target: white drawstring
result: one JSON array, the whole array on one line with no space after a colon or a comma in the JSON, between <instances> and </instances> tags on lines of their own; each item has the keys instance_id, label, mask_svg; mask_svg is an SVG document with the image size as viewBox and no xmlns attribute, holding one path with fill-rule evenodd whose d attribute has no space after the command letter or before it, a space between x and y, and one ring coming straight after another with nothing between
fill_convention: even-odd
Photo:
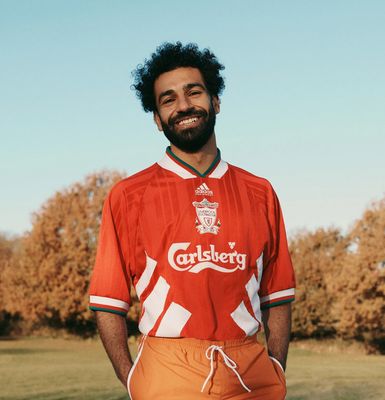
<instances>
[{"instance_id":1,"label":"white drawstring","mask_svg":"<svg viewBox=\"0 0 385 400\"><path fill-rule=\"evenodd\" d=\"M206 385L208 383L212 376L214 372L214 352L217 351L221 354L224 361L227 367L229 367L236 375L239 381L243 387L247 392L251 392L251 390L246 386L238 372L236 371L237 365L232 359L228 357L226 353L223 350L221 346L213 345L212 345L207 348L206 353L206 358L210 360L210 372L205 381L202 387L201 392L203 392Z\"/></svg>"}]
</instances>

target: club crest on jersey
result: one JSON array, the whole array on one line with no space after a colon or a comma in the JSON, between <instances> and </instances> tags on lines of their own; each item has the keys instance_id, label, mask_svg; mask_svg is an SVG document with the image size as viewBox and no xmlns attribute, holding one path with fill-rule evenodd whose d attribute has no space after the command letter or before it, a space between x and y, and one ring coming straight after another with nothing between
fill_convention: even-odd
<instances>
[{"instance_id":1,"label":"club crest on jersey","mask_svg":"<svg viewBox=\"0 0 385 400\"><path fill-rule=\"evenodd\" d=\"M197 218L195 224L197 229L200 234L209 233L217 234L221 225L219 219L217 222L217 209L219 205L216 201L212 203L205 198L200 202L196 202L196 201L192 203L196 210Z\"/></svg>"}]
</instances>

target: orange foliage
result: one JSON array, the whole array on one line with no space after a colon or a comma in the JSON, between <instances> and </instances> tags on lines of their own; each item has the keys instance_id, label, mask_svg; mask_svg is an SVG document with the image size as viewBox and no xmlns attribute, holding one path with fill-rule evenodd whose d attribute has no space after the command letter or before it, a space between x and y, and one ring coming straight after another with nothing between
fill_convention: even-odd
<instances>
[{"instance_id":1,"label":"orange foliage","mask_svg":"<svg viewBox=\"0 0 385 400\"><path fill-rule=\"evenodd\" d=\"M19 242L18 238L11 238L4 234L0 234L0 335L4 335L8 334L12 330L14 322L18 319L17 315L10 313L5 304L5 298L7 290L4 280L5 275L11 259L14 253L17 251Z\"/></svg>"},{"instance_id":2,"label":"orange foliage","mask_svg":"<svg viewBox=\"0 0 385 400\"><path fill-rule=\"evenodd\" d=\"M361 219L356 222L348 236L351 245L349 257L336 278L335 286L338 297L333 311L339 317L336 326L339 333L342 337L359 339L373 347L384 346L385 338L385 198L367 209Z\"/></svg>"},{"instance_id":3,"label":"orange foliage","mask_svg":"<svg viewBox=\"0 0 385 400\"><path fill-rule=\"evenodd\" d=\"M331 228L327 230L319 229L312 233L307 232L299 234L290 241L290 250L296 274L297 285L296 294L296 300L293 304L293 335L297 337L320 337L330 335L334 333L334 320L331 314L331 309L336 296L332 289L330 284L341 268L346 256L346 252L347 242L338 229Z\"/></svg>"},{"instance_id":4,"label":"orange foliage","mask_svg":"<svg viewBox=\"0 0 385 400\"><path fill-rule=\"evenodd\" d=\"M320 229L312 233L302 233L291 239L290 248L297 278L296 300L293 306L293 333L295 337L317 337L331 335L349 339L355 339L364 342L369 350L384 350L385 346L385 198L383 200L373 204L354 225L350 232L345 237L336 229L324 230Z\"/></svg>"},{"instance_id":5,"label":"orange foliage","mask_svg":"<svg viewBox=\"0 0 385 400\"><path fill-rule=\"evenodd\" d=\"M25 319L38 324L45 324L55 327L63 327L69 330L80 332L94 329L92 314L88 309L87 290L95 256L99 226L103 201L112 185L122 177L116 172L101 172L86 177L84 182L76 183L67 189L57 193L45 203L39 212L34 215L33 229L23 240L21 253L13 259L4 277L8 288L5 301L9 312L18 312Z\"/></svg>"}]
</instances>

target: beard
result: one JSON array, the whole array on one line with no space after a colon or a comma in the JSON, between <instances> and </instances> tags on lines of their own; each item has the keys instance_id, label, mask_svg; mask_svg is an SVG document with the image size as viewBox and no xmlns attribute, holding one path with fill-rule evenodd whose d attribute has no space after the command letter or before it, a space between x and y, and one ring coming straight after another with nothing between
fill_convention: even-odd
<instances>
[{"instance_id":1,"label":"beard","mask_svg":"<svg viewBox=\"0 0 385 400\"><path fill-rule=\"evenodd\" d=\"M208 114L205 110L199 109L191 108L183 112L179 112L177 116L169 119L166 124L162 119L161 122L163 131L168 140L177 148L187 153L193 153L199 151L209 140L213 134L216 120L216 114L212 104L210 104L210 108ZM177 124L182 118L197 117L198 115L200 123L196 126L191 128L179 128L178 130Z\"/></svg>"}]
</instances>

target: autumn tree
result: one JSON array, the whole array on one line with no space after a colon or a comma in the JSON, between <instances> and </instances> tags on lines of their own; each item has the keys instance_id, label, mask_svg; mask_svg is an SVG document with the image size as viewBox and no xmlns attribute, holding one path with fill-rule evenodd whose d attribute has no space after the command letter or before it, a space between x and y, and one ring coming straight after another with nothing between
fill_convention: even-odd
<instances>
[{"instance_id":1,"label":"autumn tree","mask_svg":"<svg viewBox=\"0 0 385 400\"><path fill-rule=\"evenodd\" d=\"M385 199L372 204L364 213L362 217L355 223L348 236L350 254L335 282L335 288L338 298L334 306L334 312L338 319L337 329L339 334L344 338L354 338L362 341L371 349L385 350Z\"/></svg>"},{"instance_id":2,"label":"autumn tree","mask_svg":"<svg viewBox=\"0 0 385 400\"><path fill-rule=\"evenodd\" d=\"M12 260L11 266L4 277L9 288L5 301L10 312L18 312L25 319L39 325L46 325L88 335L94 331L94 324L91 312L88 309L88 300L87 291L94 261L103 201L112 185L122 177L117 172L100 172L86 177L84 181L76 183L51 197L33 217L33 229L23 240L20 254Z\"/></svg>"},{"instance_id":3,"label":"autumn tree","mask_svg":"<svg viewBox=\"0 0 385 400\"><path fill-rule=\"evenodd\" d=\"M13 323L18 320L18 314L10 313L5 304L5 299L6 293L8 289L4 281L4 275L8 266L13 255L17 250L19 242L19 238L15 237L11 237L3 233L0 233L0 336L9 334L13 327Z\"/></svg>"},{"instance_id":4,"label":"autumn tree","mask_svg":"<svg viewBox=\"0 0 385 400\"><path fill-rule=\"evenodd\" d=\"M334 320L331 314L331 308L336 296L331 289L330 283L339 272L346 256L346 240L338 229L331 228L329 229L319 229L314 232L303 232L296 235L290 242L290 250L296 274L296 300L293 305L293 327L292 332L295 337L324 337L334 333Z\"/></svg>"}]
</instances>

